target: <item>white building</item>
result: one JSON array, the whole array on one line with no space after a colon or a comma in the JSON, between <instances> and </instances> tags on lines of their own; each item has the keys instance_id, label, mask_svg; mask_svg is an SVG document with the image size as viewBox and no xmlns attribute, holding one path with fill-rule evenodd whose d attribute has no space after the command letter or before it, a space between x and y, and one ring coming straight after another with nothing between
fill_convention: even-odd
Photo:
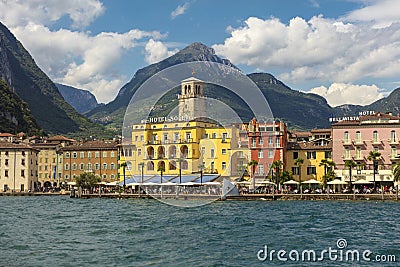
<instances>
[{"instance_id":1,"label":"white building","mask_svg":"<svg viewBox=\"0 0 400 267\"><path fill-rule=\"evenodd\" d=\"M19 144L7 142L0 142L0 192L9 191L22 192L31 190L32 192L37 187L38 175L38 164L37 160L39 151L26 144L20 143Z\"/></svg>"}]
</instances>

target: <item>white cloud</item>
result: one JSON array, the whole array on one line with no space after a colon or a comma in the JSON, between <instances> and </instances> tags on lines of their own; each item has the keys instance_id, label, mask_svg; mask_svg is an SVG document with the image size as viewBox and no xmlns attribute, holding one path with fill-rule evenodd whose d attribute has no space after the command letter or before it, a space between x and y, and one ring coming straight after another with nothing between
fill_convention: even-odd
<instances>
[{"instance_id":1,"label":"white cloud","mask_svg":"<svg viewBox=\"0 0 400 267\"><path fill-rule=\"evenodd\" d=\"M182 5L178 5L178 6L175 10L171 12L171 18L174 19L178 16L179 16L185 13L186 11L189 7L189 2L187 2Z\"/></svg>"},{"instance_id":2,"label":"white cloud","mask_svg":"<svg viewBox=\"0 0 400 267\"><path fill-rule=\"evenodd\" d=\"M145 61L150 64L152 64L160 61L178 52L178 48L171 51L169 51L167 46L160 41L156 41L152 39L150 39L147 43L145 47Z\"/></svg>"},{"instance_id":3,"label":"white cloud","mask_svg":"<svg viewBox=\"0 0 400 267\"><path fill-rule=\"evenodd\" d=\"M327 99L328 103L332 106L336 106L345 104L368 105L375 101L384 97L385 95L380 88L375 85L358 85L342 83L333 83L327 88L324 86L316 87L310 90L310 92L320 95Z\"/></svg>"},{"instance_id":4,"label":"white cloud","mask_svg":"<svg viewBox=\"0 0 400 267\"><path fill-rule=\"evenodd\" d=\"M88 33L61 29L57 31L50 31L47 27L30 23L25 27L16 27L11 30L23 44L30 53L35 56L36 63L55 81L80 88L85 88L94 93L100 102L108 102L115 96L126 78L115 72L115 66L119 61L123 53L132 48L137 46L139 41L149 38L160 38L164 36L157 32L148 32L134 29L124 33L103 32L91 37Z\"/></svg>"},{"instance_id":5,"label":"white cloud","mask_svg":"<svg viewBox=\"0 0 400 267\"><path fill-rule=\"evenodd\" d=\"M376 1L366 0L367 7L349 13L347 17L336 19L325 18L321 15L313 17L307 21L300 17L295 17L285 24L276 18L262 19L254 17L247 18L241 27L229 28L229 37L221 44L217 44L213 46L217 54L228 58L235 64L243 64L261 71L272 72L284 81L293 85L300 84L315 84L340 82L345 83L358 83L364 79L374 80L378 79L397 78L400 74L400 17L397 12L400 8L400 1ZM381 25L385 21L385 28ZM387 11L388 17L384 16Z\"/></svg>"},{"instance_id":6,"label":"white cloud","mask_svg":"<svg viewBox=\"0 0 400 267\"><path fill-rule=\"evenodd\" d=\"M51 30L49 25L57 21L66 15L70 18L74 27L86 26L104 11L102 4L97 0L81 1L77 0L65 1L49 1L34 0L30 1L0 1L0 18L8 27L34 58L39 67L54 81L91 91L100 102L109 102L117 95L118 91L128 78L119 73L118 68L122 55L133 48L138 46L150 39L155 40L166 37L156 31L143 31L136 28L124 33L102 32L96 35L79 30L62 29L56 30ZM1 12L6 6L7 12Z\"/></svg>"},{"instance_id":7,"label":"white cloud","mask_svg":"<svg viewBox=\"0 0 400 267\"><path fill-rule=\"evenodd\" d=\"M55 22L66 15L71 19L73 28L79 28L88 26L92 21L103 13L105 9L102 3L98 0L87 0L83 1L79 0L70 0L66 1L52 0L34 0L26 1L28 0L14 1L5 0L0 2L0 14L0 20L7 23L5 24L9 27L22 26L30 23L46 25L48 26Z\"/></svg>"},{"instance_id":8,"label":"white cloud","mask_svg":"<svg viewBox=\"0 0 400 267\"><path fill-rule=\"evenodd\" d=\"M381 28L382 27L386 27L395 22L400 22L399 9L400 11L400 1L394 0L373 0L365 1L368 5L360 9L352 11L343 18L350 21L373 22L375 27Z\"/></svg>"}]
</instances>

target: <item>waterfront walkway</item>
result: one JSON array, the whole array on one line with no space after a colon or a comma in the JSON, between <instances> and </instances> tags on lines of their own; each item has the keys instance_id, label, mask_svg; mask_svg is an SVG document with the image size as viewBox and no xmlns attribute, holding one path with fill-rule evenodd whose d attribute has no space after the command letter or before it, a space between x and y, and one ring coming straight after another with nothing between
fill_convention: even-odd
<instances>
[{"instance_id":1,"label":"waterfront walkway","mask_svg":"<svg viewBox=\"0 0 400 267\"><path fill-rule=\"evenodd\" d=\"M304 195L296 194L243 194L238 196L227 196L223 200L362 200L385 201L396 201L398 200L395 194L302 194ZM82 194L81 198L140 198L147 199L151 198L158 199L162 198L160 194L143 194L127 193L123 194L115 193L104 193L100 194L96 193L97 194ZM174 194L163 194L162 199L208 199L210 200L217 199L221 200L220 195L196 194L182 194L178 195ZM1 192L0 196L58 196L60 195L70 197L69 191L67 191L62 193L58 192L53 193L49 192Z\"/></svg>"}]
</instances>

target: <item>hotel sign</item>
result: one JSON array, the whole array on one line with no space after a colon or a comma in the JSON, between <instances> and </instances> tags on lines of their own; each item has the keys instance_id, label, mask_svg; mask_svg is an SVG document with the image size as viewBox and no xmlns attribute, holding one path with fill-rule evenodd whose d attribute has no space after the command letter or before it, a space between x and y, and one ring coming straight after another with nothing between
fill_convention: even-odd
<instances>
[{"instance_id":1,"label":"hotel sign","mask_svg":"<svg viewBox=\"0 0 400 267\"><path fill-rule=\"evenodd\" d=\"M160 117L150 117L146 119L142 119L141 122L142 124L146 123L147 124L152 123L156 123L175 122L185 122L193 120L195 118L184 115L186 116L178 116Z\"/></svg>"},{"instance_id":2,"label":"hotel sign","mask_svg":"<svg viewBox=\"0 0 400 267\"><path fill-rule=\"evenodd\" d=\"M341 121L358 121L360 116L373 115L375 114L375 111L361 111L357 114L359 115L350 116L336 117L331 117L329 118L329 122L333 123Z\"/></svg>"}]
</instances>

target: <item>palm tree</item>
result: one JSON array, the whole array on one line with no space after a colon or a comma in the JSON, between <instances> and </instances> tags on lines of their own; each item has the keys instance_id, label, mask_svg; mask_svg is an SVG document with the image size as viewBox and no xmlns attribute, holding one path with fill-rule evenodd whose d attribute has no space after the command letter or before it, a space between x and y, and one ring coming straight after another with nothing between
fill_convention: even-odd
<instances>
[{"instance_id":1,"label":"palm tree","mask_svg":"<svg viewBox=\"0 0 400 267\"><path fill-rule=\"evenodd\" d=\"M369 156L367 158L368 160L373 162L373 173L374 189L375 191L376 184L375 175L378 169L378 162L380 159L381 153L377 151L374 150L369 152Z\"/></svg>"},{"instance_id":2,"label":"palm tree","mask_svg":"<svg viewBox=\"0 0 400 267\"><path fill-rule=\"evenodd\" d=\"M278 188L279 191L280 187L280 183L279 179L280 173L281 168L283 165L282 161L278 160L274 161L271 165L271 168L274 169L275 169L276 176L276 180Z\"/></svg>"},{"instance_id":3,"label":"palm tree","mask_svg":"<svg viewBox=\"0 0 400 267\"><path fill-rule=\"evenodd\" d=\"M323 177L324 187L325 189L327 185L328 175L327 177L328 168L330 168L335 166L335 164L334 162L327 159L322 159L319 165L319 166L323 166L324 168L324 175Z\"/></svg>"},{"instance_id":4,"label":"palm tree","mask_svg":"<svg viewBox=\"0 0 400 267\"><path fill-rule=\"evenodd\" d=\"M302 195L302 182L301 177L302 179L301 174L301 167L304 162L304 159L302 158L296 158L296 160L294 162L295 165L298 166L299 170L299 182L300 192Z\"/></svg>"},{"instance_id":5,"label":"palm tree","mask_svg":"<svg viewBox=\"0 0 400 267\"><path fill-rule=\"evenodd\" d=\"M123 180L124 178L123 183L123 189L125 190L126 185L125 182L126 181L125 176L125 168L127 167L127 163L125 162L123 162L123 164L122 162L120 166L123 168Z\"/></svg>"},{"instance_id":6,"label":"palm tree","mask_svg":"<svg viewBox=\"0 0 400 267\"><path fill-rule=\"evenodd\" d=\"M252 180L253 184L253 190L255 190L255 179L254 175L255 173L255 169L258 164L258 161L256 160L251 160L248 164L248 165L251 169L251 173L253 181Z\"/></svg>"},{"instance_id":7,"label":"palm tree","mask_svg":"<svg viewBox=\"0 0 400 267\"><path fill-rule=\"evenodd\" d=\"M393 171L393 178L394 182L396 182L397 183L396 188L396 201L398 198L399 185L400 175L400 163L397 163L394 167L392 171Z\"/></svg>"},{"instance_id":8,"label":"palm tree","mask_svg":"<svg viewBox=\"0 0 400 267\"><path fill-rule=\"evenodd\" d=\"M351 189L352 183L352 169L358 165L352 160L346 160L345 162L345 166L349 169L350 187Z\"/></svg>"},{"instance_id":9,"label":"palm tree","mask_svg":"<svg viewBox=\"0 0 400 267\"><path fill-rule=\"evenodd\" d=\"M301 185L302 180L301 182L301 167L304 162L304 159L300 158L297 158L294 162L295 165L299 167L299 182Z\"/></svg>"},{"instance_id":10,"label":"palm tree","mask_svg":"<svg viewBox=\"0 0 400 267\"><path fill-rule=\"evenodd\" d=\"M163 166L159 166L157 170L157 172L160 172L160 184L161 196L162 199L163 195L163 191L162 184L163 180L162 182L163 178L162 180L163 176L163 172L165 172L165 167Z\"/></svg>"},{"instance_id":11,"label":"palm tree","mask_svg":"<svg viewBox=\"0 0 400 267\"><path fill-rule=\"evenodd\" d=\"M159 166L157 170L157 172L160 172L160 183L164 182L162 181L163 175L163 174L165 171L165 167L161 166Z\"/></svg>"}]
</instances>

